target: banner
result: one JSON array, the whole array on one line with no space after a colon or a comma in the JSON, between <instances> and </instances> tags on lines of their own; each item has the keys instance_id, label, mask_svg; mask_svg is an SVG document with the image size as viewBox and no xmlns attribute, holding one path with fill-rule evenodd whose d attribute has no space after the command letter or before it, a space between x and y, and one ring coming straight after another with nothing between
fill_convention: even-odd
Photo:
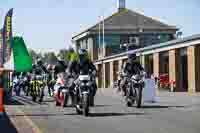
<instances>
[{"instance_id":1,"label":"banner","mask_svg":"<svg viewBox=\"0 0 200 133\"><path fill-rule=\"evenodd\" d=\"M10 39L12 38L12 21L13 9L10 9L6 15L5 18L3 29L3 58L2 56L3 60L3 63L7 62L10 58L11 54L11 46L10 41L11 43Z\"/></svg>"},{"instance_id":2,"label":"banner","mask_svg":"<svg viewBox=\"0 0 200 133\"><path fill-rule=\"evenodd\" d=\"M17 72L24 72L31 71L32 69L32 59L28 52L27 48L24 41L22 37L13 37L11 40L11 57L9 61L4 64L4 68L8 70L15 70Z\"/></svg>"},{"instance_id":3,"label":"banner","mask_svg":"<svg viewBox=\"0 0 200 133\"><path fill-rule=\"evenodd\" d=\"M0 66L3 66L3 29L0 29Z\"/></svg>"}]
</instances>

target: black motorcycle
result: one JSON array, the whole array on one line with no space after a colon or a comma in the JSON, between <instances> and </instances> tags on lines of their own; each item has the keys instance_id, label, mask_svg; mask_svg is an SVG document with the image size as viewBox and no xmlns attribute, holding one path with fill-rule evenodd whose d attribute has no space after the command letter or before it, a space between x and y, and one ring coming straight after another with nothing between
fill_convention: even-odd
<instances>
[{"instance_id":1,"label":"black motorcycle","mask_svg":"<svg viewBox=\"0 0 200 133\"><path fill-rule=\"evenodd\" d=\"M32 99L34 102L38 99L36 98L39 97L39 102L42 102L43 100L44 94L45 82L43 80L42 76L37 75L33 75L32 77L31 84L31 93Z\"/></svg>"},{"instance_id":2,"label":"black motorcycle","mask_svg":"<svg viewBox=\"0 0 200 133\"><path fill-rule=\"evenodd\" d=\"M13 89L16 94L16 96L20 96L21 92L21 90L23 87L23 79L19 77L15 77L13 81Z\"/></svg>"},{"instance_id":3,"label":"black motorcycle","mask_svg":"<svg viewBox=\"0 0 200 133\"><path fill-rule=\"evenodd\" d=\"M93 98L92 92L93 92L92 82L91 80L91 76L88 74L84 74L81 72L78 78L75 82L76 85L75 90L75 102L76 112L79 114L83 114L84 116L88 116L89 114L89 109L91 100L89 99Z\"/></svg>"},{"instance_id":4,"label":"black motorcycle","mask_svg":"<svg viewBox=\"0 0 200 133\"><path fill-rule=\"evenodd\" d=\"M144 86L144 72L139 72L141 73L135 74L131 77L127 77L127 84L126 89L127 87L126 92L127 90L126 95L126 105L129 107L136 102L137 109L138 108L142 107L141 106L142 100L142 94Z\"/></svg>"}]
</instances>

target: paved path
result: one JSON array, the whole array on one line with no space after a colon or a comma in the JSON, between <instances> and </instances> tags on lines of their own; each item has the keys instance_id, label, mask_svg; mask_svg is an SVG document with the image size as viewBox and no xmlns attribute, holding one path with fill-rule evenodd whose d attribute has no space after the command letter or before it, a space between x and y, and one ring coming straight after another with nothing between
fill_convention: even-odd
<instances>
[{"instance_id":1,"label":"paved path","mask_svg":"<svg viewBox=\"0 0 200 133\"><path fill-rule=\"evenodd\" d=\"M91 108L91 116L86 118L82 116L77 115L74 108L66 107L68 108L55 107L55 104L51 98L46 98L44 103L41 105L37 103L30 102L27 97L21 97L16 98L25 105L7 106L12 113L9 114L10 119L24 119L28 126L24 130L31 128L38 133L80 133L147 133L184 133L199 133L200 129L200 95L193 96L189 96L183 93L163 93L156 99L160 101L157 103L145 103L142 109L136 109L135 107L127 108L124 103L122 98L117 94L114 91L101 89L95 101L96 105L94 108ZM17 110L19 111L13 112L10 110Z\"/></svg>"}]
</instances>

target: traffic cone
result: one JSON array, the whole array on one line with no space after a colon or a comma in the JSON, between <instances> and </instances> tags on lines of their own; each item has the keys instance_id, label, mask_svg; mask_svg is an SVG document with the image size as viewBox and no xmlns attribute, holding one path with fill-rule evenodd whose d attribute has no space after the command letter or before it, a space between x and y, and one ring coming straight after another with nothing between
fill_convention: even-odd
<instances>
[{"instance_id":1,"label":"traffic cone","mask_svg":"<svg viewBox=\"0 0 200 133\"><path fill-rule=\"evenodd\" d=\"M3 88L0 88L0 115L1 117L4 113L3 99Z\"/></svg>"},{"instance_id":2,"label":"traffic cone","mask_svg":"<svg viewBox=\"0 0 200 133\"><path fill-rule=\"evenodd\" d=\"M4 115L4 111L3 100L3 70L5 69L1 68L0 69L0 116L3 116Z\"/></svg>"}]
</instances>

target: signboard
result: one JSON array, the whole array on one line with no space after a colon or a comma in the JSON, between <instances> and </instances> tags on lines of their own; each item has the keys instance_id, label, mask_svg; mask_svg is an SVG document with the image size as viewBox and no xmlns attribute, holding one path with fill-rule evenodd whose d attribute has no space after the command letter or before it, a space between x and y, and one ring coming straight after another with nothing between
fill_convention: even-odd
<instances>
[{"instance_id":1,"label":"signboard","mask_svg":"<svg viewBox=\"0 0 200 133\"><path fill-rule=\"evenodd\" d=\"M2 32L3 32L0 28L0 66L4 65L3 64L3 57L2 59L3 55L3 36Z\"/></svg>"},{"instance_id":2,"label":"signboard","mask_svg":"<svg viewBox=\"0 0 200 133\"><path fill-rule=\"evenodd\" d=\"M7 62L10 58L11 54L11 49L10 42L9 42L12 37L12 19L13 9L10 9L6 15L4 23L3 32L3 63Z\"/></svg>"}]
</instances>

